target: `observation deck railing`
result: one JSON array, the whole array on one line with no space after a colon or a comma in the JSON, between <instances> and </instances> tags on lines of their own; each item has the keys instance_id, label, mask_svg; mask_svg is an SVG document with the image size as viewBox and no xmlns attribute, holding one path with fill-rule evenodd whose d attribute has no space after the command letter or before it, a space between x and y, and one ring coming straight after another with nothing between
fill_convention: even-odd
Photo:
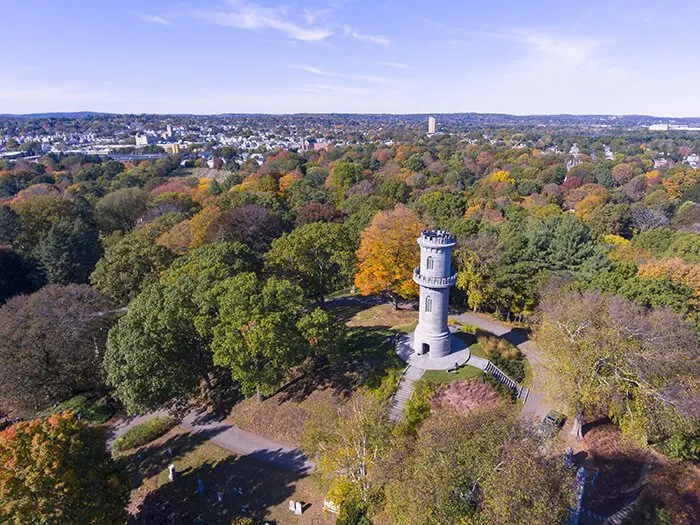
<instances>
[{"instance_id":1,"label":"observation deck railing","mask_svg":"<svg viewBox=\"0 0 700 525\"><path fill-rule=\"evenodd\" d=\"M420 267L416 267L413 272L414 281L420 285L430 287L450 287L455 285L457 277L457 273L456 272L447 277L432 277L420 274Z\"/></svg>"}]
</instances>

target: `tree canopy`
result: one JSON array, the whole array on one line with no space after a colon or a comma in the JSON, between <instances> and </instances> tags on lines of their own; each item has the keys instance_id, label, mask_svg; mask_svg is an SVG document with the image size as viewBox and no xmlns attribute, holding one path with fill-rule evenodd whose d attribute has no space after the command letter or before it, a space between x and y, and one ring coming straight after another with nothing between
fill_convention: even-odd
<instances>
[{"instance_id":1,"label":"tree canopy","mask_svg":"<svg viewBox=\"0 0 700 525\"><path fill-rule=\"evenodd\" d=\"M363 295L387 293L395 303L399 297L406 299L416 297L419 289L413 280L413 270L418 264L420 250L417 241L424 226L420 221L408 208L399 204L391 211L379 212L362 234L360 247L357 253L358 269L355 279L355 284Z\"/></svg>"},{"instance_id":2,"label":"tree canopy","mask_svg":"<svg viewBox=\"0 0 700 525\"><path fill-rule=\"evenodd\" d=\"M101 384L100 368L108 330L113 322L109 303L89 286L72 284L67 286L49 285L30 295L15 296L0 308L0 360L4 364L0 369L0 399L3 405L25 414L56 404L76 394L94 389Z\"/></svg>"},{"instance_id":3,"label":"tree canopy","mask_svg":"<svg viewBox=\"0 0 700 525\"><path fill-rule=\"evenodd\" d=\"M327 294L340 289L348 284L354 268L354 254L341 224L315 222L298 228L273 241L271 248L265 255L266 267L276 275L290 279L300 285L306 296L314 298L321 306Z\"/></svg>"},{"instance_id":4,"label":"tree canopy","mask_svg":"<svg viewBox=\"0 0 700 525\"><path fill-rule=\"evenodd\" d=\"M61 523L99 525L125 523L127 519L126 507L131 489L128 472L121 461L112 459L106 448L104 429L81 423L74 414L67 413L43 419L17 423L0 433L0 522L19 525L28 523L46 525Z\"/></svg>"}]
</instances>

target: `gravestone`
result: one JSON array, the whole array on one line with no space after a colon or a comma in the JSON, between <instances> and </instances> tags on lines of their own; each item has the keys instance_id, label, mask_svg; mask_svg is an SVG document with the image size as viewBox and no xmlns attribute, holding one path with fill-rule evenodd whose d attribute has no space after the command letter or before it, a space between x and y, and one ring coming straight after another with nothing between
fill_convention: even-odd
<instances>
[{"instance_id":1,"label":"gravestone","mask_svg":"<svg viewBox=\"0 0 700 525\"><path fill-rule=\"evenodd\" d=\"M289 510L292 512L296 511L295 510L295 504L294 500L289 500L288 505Z\"/></svg>"},{"instance_id":2,"label":"gravestone","mask_svg":"<svg viewBox=\"0 0 700 525\"><path fill-rule=\"evenodd\" d=\"M301 516L303 512L301 502L297 501L298 502L295 502L294 514L298 516Z\"/></svg>"},{"instance_id":3,"label":"gravestone","mask_svg":"<svg viewBox=\"0 0 700 525\"><path fill-rule=\"evenodd\" d=\"M170 464L168 468L169 472L168 477L169 481L173 481L176 474L175 467L175 465L174 464Z\"/></svg>"}]
</instances>

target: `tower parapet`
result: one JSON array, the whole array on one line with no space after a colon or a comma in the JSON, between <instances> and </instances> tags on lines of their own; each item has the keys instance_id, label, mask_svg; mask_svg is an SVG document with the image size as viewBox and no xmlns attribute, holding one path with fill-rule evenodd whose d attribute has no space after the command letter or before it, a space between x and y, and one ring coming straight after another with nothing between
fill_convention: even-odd
<instances>
[{"instance_id":1,"label":"tower parapet","mask_svg":"<svg viewBox=\"0 0 700 525\"><path fill-rule=\"evenodd\" d=\"M451 260L452 250L456 243L455 237L446 230L423 230L417 241L421 248L421 259L420 264L414 271L413 278L420 288L419 311L419 322L414 334L414 351L419 354L429 353L431 358L443 357L449 354L451 350L451 336L447 323L449 295L449 288L456 283L456 273L452 268Z\"/></svg>"}]
</instances>

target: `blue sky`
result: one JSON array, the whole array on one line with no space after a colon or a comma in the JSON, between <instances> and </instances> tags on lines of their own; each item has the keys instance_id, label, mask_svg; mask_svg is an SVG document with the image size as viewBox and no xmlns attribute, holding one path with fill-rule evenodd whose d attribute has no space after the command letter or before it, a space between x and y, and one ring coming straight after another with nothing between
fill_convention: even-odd
<instances>
[{"instance_id":1,"label":"blue sky","mask_svg":"<svg viewBox=\"0 0 700 525\"><path fill-rule=\"evenodd\" d=\"M700 33L697 29L700 11L699 0L478 1L474 0L279 0L0 0L0 34L4 45L0 60L0 113L91 110L115 112L182 113L261 112L272 113L337 112L439 113L454 112L651 114L661 116L700 116Z\"/></svg>"}]
</instances>

